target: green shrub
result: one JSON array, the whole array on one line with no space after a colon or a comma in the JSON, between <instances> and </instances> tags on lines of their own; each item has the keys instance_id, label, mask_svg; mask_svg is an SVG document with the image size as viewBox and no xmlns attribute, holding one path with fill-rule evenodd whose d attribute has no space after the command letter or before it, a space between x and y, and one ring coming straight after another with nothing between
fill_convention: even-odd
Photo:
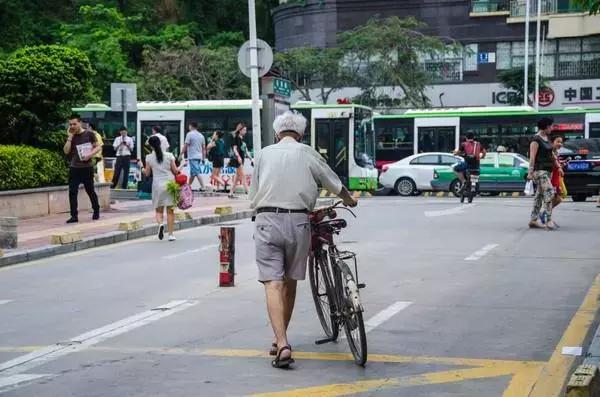
<instances>
[{"instance_id":1,"label":"green shrub","mask_svg":"<svg viewBox=\"0 0 600 397\"><path fill-rule=\"evenodd\" d=\"M24 146L0 145L0 191L34 188L48 186L66 185L68 179L68 168L64 157L57 153L47 150Z\"/></svg>"},{"instance_id":2,"label":"green shrub","mask_svg":"<svg viewBox=\"0 0 600 397\"><path fill-rule=\"evenodd\" d=\"M61 153L66 141L69 136L65 129L60 131L55 131L38 134L34 139L34 146L38 148L47 149L54 152Z\"/></svg>"}]
</instances>

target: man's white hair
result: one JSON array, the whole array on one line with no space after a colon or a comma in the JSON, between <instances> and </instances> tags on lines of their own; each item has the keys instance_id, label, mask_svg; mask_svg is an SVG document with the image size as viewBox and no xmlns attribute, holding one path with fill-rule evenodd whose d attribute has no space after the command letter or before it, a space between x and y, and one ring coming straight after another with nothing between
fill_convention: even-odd
<instances>
[{"instance_id":1,"label":"man's white hair","mask_svg":"<svg viewBox=\"0 0 600 397\"><path fill-rule=\"evenodd\" d=\"M273 128L276 134L279 134L285 132L295 132L301 135L304 135L307 123L306 118L301 114L297 112L293 111L286 111L286 112L276 117L273 123Z\"/></svg>"}]
</instances>

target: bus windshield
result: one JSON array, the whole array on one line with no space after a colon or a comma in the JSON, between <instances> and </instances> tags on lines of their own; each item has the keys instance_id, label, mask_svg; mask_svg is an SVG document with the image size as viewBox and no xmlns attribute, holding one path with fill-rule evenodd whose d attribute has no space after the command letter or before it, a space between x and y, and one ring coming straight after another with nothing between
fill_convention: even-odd
<instances>
[{"instance_id":1,"label":"bus windshield","mask_svg":"<svg viewBox=\"0 0 600 397\"><path fill-rule=\"evenodd\" d=\"M354 110L354 155L356 164L361 167L373 168L374 166L375 148L374 135L372 127L372 111L368 109L356 107Z\"/></svg>"}]
</instances>

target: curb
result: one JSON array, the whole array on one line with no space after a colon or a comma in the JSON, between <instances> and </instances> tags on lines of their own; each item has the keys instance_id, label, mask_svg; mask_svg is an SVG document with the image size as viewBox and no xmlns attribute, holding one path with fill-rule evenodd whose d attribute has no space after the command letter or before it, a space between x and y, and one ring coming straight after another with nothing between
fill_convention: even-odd
<instances>
[{"instance_id":1,"label":"curb","mask_svg":"<svg viewBox=\"0 0 600 397\"><path fill-rule=\"evenodd\" d=\"M600 397L600 374L599 370L600 366L600 326L598 326L588 348L583 364L577 367L571 376L567 384L565 395L567 397Z\"/></svg>"},{"instance_id":2,"label":"curb","mask_svg":"<svg viewBox=\"0 0 600 397\"><path fill-rule=\"evenodd\" d=\"M4 256L0 256L0 268L21 263L42 259L64 254L131 240L147 237L156 234L156 226L152 224L143 226L137 230L129 231L115 231L97 235L75 242L62 245L50 245L24 250L20 250L10 253L4 252ZM183 230L197 227L250 218L253 214L253 210L244 210L228 214L220 215L205 215L198 218L189 219L175 222L175 230Z\"/></svg>"}]
</instances>

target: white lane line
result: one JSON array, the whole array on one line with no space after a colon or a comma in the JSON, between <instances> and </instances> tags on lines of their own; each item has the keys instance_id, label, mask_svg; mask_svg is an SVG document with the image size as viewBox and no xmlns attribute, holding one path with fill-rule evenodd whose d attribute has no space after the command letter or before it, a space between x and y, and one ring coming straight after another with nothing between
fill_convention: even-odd
<instances>
[{"instance_id":1,"label":"white lane line","mask_svg":"<svg viewBox=\"0 0 600 397\"><path fill-rule=\"evenodd\" d=\"M463 205L443 210L425 211L424 213L426 217L436 217L452 215L460 214L467 208L472 208L476 206L476 204L471 204L467 206Z\"/></svg>"},{"instance_id":2,"label":"white lane line","mask_svg":"<svg viewBox=\"0 0 600 397\"><path fill-rule=\"evenodd\" d=\"M170 260L175 259L184 256L195 253L206 251L211 249L216 248L220 245L218 244L210 244L212 245L207 245L197 249L194 249L185 251L175 254L165 256L161 259Z\"/></svg>"},{"instance_id":3,"label":"white lane line","mask_svg":"<svg viewBox=\"0 0 600 397\"><path fill-rule=\"evenodd\" d=\"M143 312L94 330L85 333L64 342L57 343L18 357L0 364L0 376L10 376L20 374L63 356L69 354L81 351L110 338L120 335L189 308L197 304L199 301L183 300L177 300L155 308Z\"/></svg>"},{"instance_id":4,"label":"white lane line","mask_svg":"<svg viewBox=\"0 0 600 397\"><path fill-rule=\"evenodd\" d=\"M379 312L365 322L365 334L371 331L383 323L388 320L401 311L405 309L415 302L403 301L397 301L383 310ZM343 334L339 339L345 339L347 335Z\"/></svg>"},{"instance_id":5,"label":"white lane line","mask_svg":"<svg viewBox=\"0 0 600 397\"><path fill-rule=\"evenodd\" d=\"M0 391L5 388L33 381L40 378L54 376L49 374L18 374L14 375L5 377L0 377Z\"/></svg>"},{"instance_id":6,"label":"white lane line","mask_svg":"<svg viewBox=\"0 0 600 397\"><path fill-rule=\"evenodd\" d=\"M12 300L0 300L0 305L6 304L12 302Z\"/></svg>"},{"instance_id":7,"label":"white lane line","mask_svg":"<svg viewBox=\"0 0 600 397\"><path fill-rule=\"evenodd\" d=\"M403 301L398 301L393 304L389 306L372 317L365 323L365 332L367 333L371 331L375 328L391 318L398 313L413 304L413 302Z\"/></svg>"},{"instance_id":8,"label":"white lane line","mask_svg":"<svg viewBox=\"0 0 600 397\"><path fill-rule=\"evenodd\" d=\"M482 248L464 259L464 260L469 261L475 261L480 259L486 255L492 250L497 247L498 247L499 244L488 244Z\"/></svg>"}]
</instances>

